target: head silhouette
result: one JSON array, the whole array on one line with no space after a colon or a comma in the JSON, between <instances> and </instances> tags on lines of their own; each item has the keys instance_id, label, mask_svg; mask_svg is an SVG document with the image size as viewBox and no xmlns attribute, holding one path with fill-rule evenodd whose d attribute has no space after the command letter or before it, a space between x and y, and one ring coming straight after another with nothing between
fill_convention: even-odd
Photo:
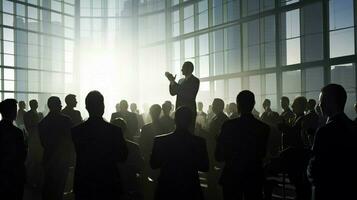
<instances>
[{"instance_id":1,"label":"head silhouette","mask_svg":"<svg viewBox=\"0 0 357 200\"><path fill-rule=\"evenodd\" d=\"M104 105L104 98L102 94L98 91L93 91L89 92L85 99L86 108L88 112L90 117L102 117L102 116L104 113L105 106Z\"/></svg>"},{"instance_id":2,"label":"head silhouette","mask_svg":"<svg viewBox=\"0 0 357 200\"><path fill-rule=\"evenodd\" d=\"M254 107L255 103L255 99L254 95L251 91L247 90L242 90L237 96L236 100L238 112L241 114L244 114L251 113Z\"/></svg>"},{"instance_id":3,"label":"head silhouette","mask_svg":"<svg viewBox=\"0 0 357 200\"><path fill-rule=\"evenodd\" d=\"M345 90L341 85L335 84L330 84L322 88L319 99L320 100L320 104L321 110L324 116L329 117L331 117L339 113L343 113L347 99L347 94Z\"/></svg>"},{"instance_id":4,"label":"head silhouette","mask_svg":"<svg viewBox=\"0 0 357 200\"><path fill-rule=\"evenodd\" d=\"M14 99L6 99L0 103L0 112L2 116L3 119L8 119L6 120L14 121L16 119L17 113L17 101Z\"/></svg>"},{"instance_id":5,"label":"head silhouette","mask_svg":"<svg viewBox=\"0 0 357 200\"><path fill-rule=\"evenodd\" d=\"M284 96L282 97L281 98L281 102L280 100L281 106L281 108L284 110L288 110L289 108L290 101L288 97Z\"/></svg>"},{"instance_id":6,"label":"head silhouette","mask_svg":"<svg viewBox=\"0 0 357 200\"><path fill-rule=\"evenodd\" d=\"M202 102L198 102L197 106L198 110L198 111L202 111L203 109L203 103Z\"/></svg>"},{"instance_id":7,"label":"head silhouette","mask_svg":"<svg viewBox=\"0 0 357 200\"><path fill-rule=\"evenodd\" d=\"M157 121L160 117L161 111L161 107L159 106L161 105L155 104L151 106L150 109L150 115L152 119L152 121Z\"/></svg>"},{"instance_id":8,"label":"head silhouette","mask_svg":"<svg viewBox=\"0 0 357 200\"><path fill-rule=\"evenodd\" d=\"M162 109L163 113L165 116L169 116L172 109L172 105L170 101L165 101L162 105Z\"/></svg>"},{"instance_id":9,"label":"head silhouette","mask_svg":"<svg viewBox=\"0 0 357 200\"><path fill-rule=\"evenodd\" d=\"M307 110L310 111L315 111L316 103L317 102L313 99L309 99L307 103Z\"/></svg>"},{"instance_id":10,"label":"head silhouette","mask_svg":"<svg viewBox=\"0 0 357 200\"><path fill-rule=\"evenodd\" d=\"M137 104L136 103L131 103L130 106L131 113L132 112L134 113L137 112Z\"/></svg>"},{"instance_id":11,"label":"head silhouette","mask_svg":"<svg viewBox=\"0 0 357 200\"><path fill-rule=\"evenodd\" d=\"M77 104L76 95L72 94L68 94L65 98L65 102L67 106L67 107L72 108L76 107Z\"/></svg>"},{"instance_id":12,"label":"head silhouette","mask_svg":"<svg viewBox=\"0 0 357 200\"><path fill-rule=\"evenodd\" d=\"M29 101L29 105L31 109L31 110L35 110L36 111L38 107L38 103L37 100L33 99Z\"/></svg>"},{"instance_id":13,"label":"head silhouette","mask_svg":"<svg viewBox=\"0 0 357 200\"><path fill-rule=\"evenodd\" d=\"M264 110L269 110L271 106L271 101L269 99L265 99L263 102L263 106Z\"/></svg>"},{"instance_id":14,"label":"head silhouette","mask_svg":"<svg viewBox=\"0 0 357 200\"><path fill-rule=\"evenodd\" d=\"M18 106L19 104L19 108L20 110L24 110L26 107L26 103L23 101L19 101Z\"/></svg>"},{"instance_id":15,"label":"head silhouette","mask_svg":"<svg viewBox=\"0 0 357 200\"><path fill-rule=\"evenodd\" d=\"M62 107L61 102L59 97L55 96L51 96L48 100L47 102L47 106L48 106L50 112L57 113L61 111Z\"/></svg>"},{"instance_id":16,"label":"head silhouette","mask_svg":"<svg viewBox=\"0 0 357 200\"><path fill-rule=\"evenodd\" d=\"M297 97L296 97L293 102L292 106L293 112L297 115L303 115L305 110L306 110L307 104L307 99L305 97L301 96Z\"/></svg>"},{"instance_id":17,"label":"head silhouette","mask_svg":"<svg viewBox=\"0 0 357 200\"><path fill-rule=\"evenodd\" d=\"M230 103L228 107L229 113L237 113L237 107L236 103L232 103L234 102Z\"/></svg>"},{"instance_id":18,"label":"head silhouette","mask_svg":"<svg viewBox=\"0 0 357 200\"><path fill-rule=\"evenodd\" d=\"M126 111L128 110L128 106L129 106L127 101L126 100L122 100L121 102L120 100L119 107L119 111L123 111L121 112Z\"/></svg>"},{"instance_id":19,"label":"head silhouette","mask_svg":"<svg viewBox=\"0 0 357 200\"><path fill-rule=\"evenodd\" d=\"M188 130L191 125L193 117L193 114L191 109L185 106L182 106L177 109L175 113L175 119L176 129L187 130Z\"/></svg>"},{"instance_id":20,"label":"head silhouette","mask_svg":"<svg viewBox=\"0 0 357 200\"><path fill-rule=\"evenodd\" d=\"M223 112L224 108L225 105L223 100L219 98L215 98L213 101L212 105L212 109L213 113L217 114Z\"/></svg>"},{"instance_id":21,"label":"head silhouette","mask_svg":"<svg viewBox=\"0 0 357 200\"><path fill-rule=\"evenodd\" d=\"M186 76L190 75L192 74L194 70L194 66L192 62L188 61L184 63L181 70L183 75Z\"/></svg>"}]
</instances>

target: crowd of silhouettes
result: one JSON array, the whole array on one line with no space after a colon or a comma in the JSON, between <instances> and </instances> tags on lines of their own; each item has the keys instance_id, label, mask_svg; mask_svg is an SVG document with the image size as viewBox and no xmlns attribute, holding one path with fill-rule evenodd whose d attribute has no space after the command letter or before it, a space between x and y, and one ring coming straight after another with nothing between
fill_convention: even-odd
<instances>
[{"instance_id":1,"label":"crowd of silhouettes","mask_svg":"<svg viewBox=\"0 0 357 200\"><path fill-rule=\"evenodd\" d=\"M215 98L206 113L202 102L195 103L199 83L192 74L193 68L189 62L183 65L183 73L188 76L176 83L173 75L167 74L170 84L170 93L177 96L176 108L170 101L152 105L148 113L140 113L135 103L128 104L126 100L119 102L108 123L104 118L104 96L98 91L90 91L85 99L85 107L90 117L84 121L80 112L76 110L77 100L75 94L70 94L65 97L66 106L62 109L61 98L54 96L48 97L47 106L50 112L45 116L38 111L38 100L30 100L29 105L30 109L26 112L26 102L13 99L5 99L0 104L1 119L0 124L0 198L22 200L26 189L40 191L43 200L62 200L66 191L72 191L76 200L120 199L131 200L153 199L160 200L204 200L235 200L239 199L252 200L269 200L280 183L274 179L282 174L286 175L290 183L294 186L297 200L349 199L354 196L354 192L357 164L355 155L357 128L357 118L351 121L344 112L347 96L345 89L338 84L330 84L322 88L318 103L314 100L299 96L292 100L291 108L289 98L285 96L280 98L281 114L271 109L271 100L265 99L262 104L263 113L259 114L253 107L257 107L254 94L246 89L237 94L236 101L226 104L221 98ZM145 123L146 114L150 115L150 123ZM74 176L70 176L71 169L74 169ZM357 103L353 106L357 114Z\"/></svg>"}]
</instances>

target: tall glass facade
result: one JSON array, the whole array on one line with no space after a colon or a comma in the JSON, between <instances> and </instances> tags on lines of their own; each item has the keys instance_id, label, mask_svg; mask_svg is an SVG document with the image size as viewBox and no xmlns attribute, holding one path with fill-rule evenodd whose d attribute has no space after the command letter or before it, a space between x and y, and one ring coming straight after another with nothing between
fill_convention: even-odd
<instances>
[{"instance_id":1,"label":"tall glass facade","mask_svg":"<svg viewBox=\"0 0 357 200\"><path fill-rule=\"evenodd\" d=\"M0 91L1 99L12 98L27 101L31 99L38 99L41 105L45 103L47 99L50 95L54 95L63 96L66 90L72 83L74 43L75 9L75 0L21 0L15 1L1 0L0 7L1 12L0 19L0 61L1 65L0 78Z\"/></svg>"}]
</instances>

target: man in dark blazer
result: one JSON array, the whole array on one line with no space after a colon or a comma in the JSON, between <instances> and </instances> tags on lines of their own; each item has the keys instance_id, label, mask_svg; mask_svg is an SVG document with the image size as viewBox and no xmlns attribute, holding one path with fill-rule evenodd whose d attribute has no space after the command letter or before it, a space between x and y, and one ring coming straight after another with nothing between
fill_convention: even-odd
<instances>
[{"instance_id":1,"label":"man in dark blazer","mask_svg":"<svg viewBox=\"0 0 357 200\"><path fill-rule=\"evenodd\" d=\"M322 88L320 95L320 105L323 115L327 116L328 120L326 125L318 129L317 131L312 149L313 153L313 157L310 161L308 169L308 175L314 187L314 200L337 199L352 199L355 195L357 172L357 158L355 154L356 150L357 132L356 126L353 121L348 118L344 112L344 109L347 97L346 90L340 85L334 84L330 84Z\"/></svg>"},{"instance_id":2,"label":"man in dark blazer","mask_svg":"<svg viewBox=\"0 0 357 200\"><path fill-rule=\"evenodd\" d=\"M105 121L102 117L104 113L104 99L101 93L97 91L92 91L87 96L85 100L86 108L89 114L88 120L72 129L72 137L76 153L76 163L74 179L74 191L76 200L93 200L104 199L109 200L120 199L121 191L121 187L119 171L117 164L123 162L127 159L128 151L121 129L118 127Z\"/></svg>"},{"instance_id":3,"label":"man in dark blazer","mask_svg":"<svg viewBox=\"0 0 357 200\"><path fill-rule=\"evenodd\" d=\"M203 194L200 185L198 171L208 171L209 167L208 155L204 139L190 133L188 129L191 124L193 115L191 109L187 107L181 107L176 110L175 117L176 128L174 132L166 135L156 136L153 147L150 163L153 169L160 169L160 174L158 179L158 183L155 195L155 200L183 200L203 200Z\"/></svg>"},{"instance_id":4,"label":"man in dark blazer","mask_svg":"<svg viewBox=\"0 0 357 200\"><path fill-rule=\"evenodd\" d=\"M138 119L136 115L136 113L129 112L128 109L128 103L126 100L122 100L119 104L116 105L116 111L118 112L112 113L110 122L113 122L115 119L120 118L124 119L126 121L127 125L127 137L128 139L133 141L134 137L134 136L138 135L139 128L138 125Z\"/></svg>"},{"instance_id":5,"label":"man in dark blazer","mask_svg":"<svg viewBox=\"0 0 357 200\"><path fill-rule=\"evenodd\" d=\"M239 93L237 97L237 106L240 117L235 119L229 120L224 123L222 127L221 133L218 137L215 153L216 160L220 162L226 162L220 179L220 181L223 191L224 200L236 200L240 199L251 200L262 200L262 188L264 176L263 173L263 158L265 157L269 133L270 129L268 125L256 119L251 113L255 104L254 94L247 90L246 90Z\"/></svg>"},{"instance_id":6,"label":"man in dark blazer","mask_svg":"<svg viewBox=\"0 0 357 200\"><path fill-rule=\"evenodd\" d=\"M190 129L193 130L194 126L194 121L195 123L197 113L196 106L196 98L199 88L200 83L199 79L192 74L194 70L194 66L193 66L192 62L185 62L182 67L181 71L185 78L180 79L177 83L175 80L176 76L174 76L166 71L166 76L170 82L170 85L169 90L171 95L173 96L177 95L176 102L176 109L182 106L186 106L192 110L193 114L193 125L192 123Z\"/></svg>"},{"instance_id":7,"label":"man in dark blazer","mask_svg":"<svg viewBox=\"0 0 357 200\"><path fill-rule=\"evenodd\" d=\"M15 99L6 99L0 103L0 111L2 115L2 119L0 122L0 198L8 200L23 200L24 187L26 176L25 167L24 163L26 158L27 149L24 140L24 135L22 131L18 128L13 125L13 121L16 119L17 111L17 103Z\"/></svg>"}]
</instances>

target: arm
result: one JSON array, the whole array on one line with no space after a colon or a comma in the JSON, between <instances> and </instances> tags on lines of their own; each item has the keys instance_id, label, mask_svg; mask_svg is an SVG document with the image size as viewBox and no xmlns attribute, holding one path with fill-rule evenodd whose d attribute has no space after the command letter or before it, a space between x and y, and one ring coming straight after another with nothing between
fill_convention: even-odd
<instances>
[{"instance_id":1,"label":"arm","mask_svg":"<svg viewBox=\"0 0 357 200\"><path fill-rule=\"evenodd\" d=\"M169 89L170 95L174 96L178 94L179 89L179 85L178 83L174 81L170 81Z\"/></svg>"},{"instance_id":2,"label":"arm","mask_svg":"<svg viewBox=\"0 0 357 200\"><path fill-rule=\"evenodd\" d=\"M222 127L221 132L218 137L217 140L215 152L215 158L218 162L222 162L228 160L232 157L233 152L233 148L231 144L231 139L229 136L229 131L227 127L226 122Z\"/></svg>"},{"instance_id":3,"label":"arm","mask_svg":"<svg viewBox=\"0 0 357 200\"><path fill-rule=\"evenodd\" d=\"M209 161L207 149L206 143L204 139L202 139L202 141L200 145L199 144L198 153L198 170L204 172L208 172L209 168Z\"/></svg>"},{"instance_id":4,"label":"arm","mask_svg":"<svg viewBox=\"0 0 357 200\"><path fill-rule=\"evenodd\" d=\"M322 128L318 131L317 131L313 145L312 150L313 155L309 162L309 164L307 168L307 174L309 179L311 183L315 184L315 183L320 181L321 177L323 176L321 172L321 166L323 166L323 163L321 159L321 154L323 150L323 142L321 136L324 133L321 133L323 128Z\"/></svg>"},{"instance_id":5,"label":"arm","mask_svg":"<svg viewBox=\"0 0 357 200\"><path fill-rule=\"evenodd\" d=\"M126 143L126 142L123 137L123 134L120 128L119 127L115 127L115 131L113 135L113 140L114 156L115 156L117 161L120 162L125 162L128 156L128 149Z\"/></svg>"}]
</instances>

